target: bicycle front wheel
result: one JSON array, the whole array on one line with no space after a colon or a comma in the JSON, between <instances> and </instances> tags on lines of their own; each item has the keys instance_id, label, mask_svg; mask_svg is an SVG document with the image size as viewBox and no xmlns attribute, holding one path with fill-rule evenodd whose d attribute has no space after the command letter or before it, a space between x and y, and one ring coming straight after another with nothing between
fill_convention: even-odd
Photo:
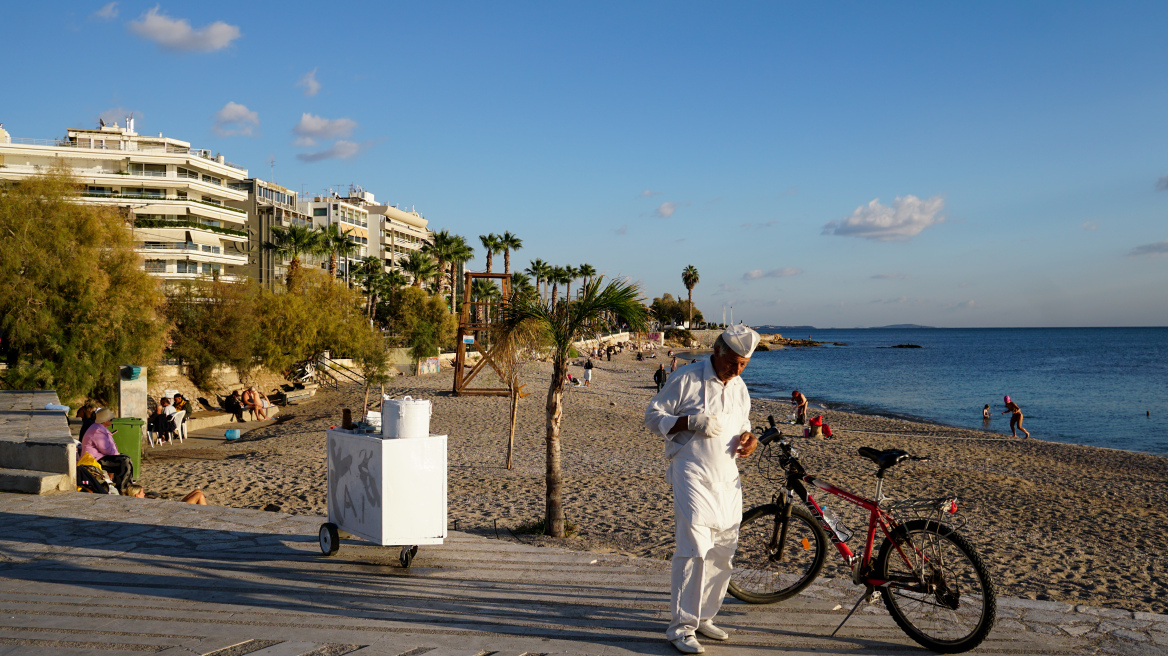
<instances>
[{"instance_id":1,"label":"bicycle front wheel","mask_svg":"<svg viewBox=\"0 0 1168 656\"><path fill-rule=\"evenodd\" d=\"M738 547L728 589L729 594L745 602L755 604L775 603L796 595L804 589L819 575L826 559L827 536L807 510L798 506L793 507L782 552L782 560L768 548L773 534L779 506L767 505L748 510L744 515L739 532Z\"/></svg>"},{"instance_id":2,"label":"bicycle front wheel","mask_svg":"<svg viewBox=\"0 0 1168 656\"><path fill-rule=\"evenodd\" d=\"M941 653L959 653L973 649L985 639L993 627L996 614L996 592L985 565L970 543L950 528L934 521L916 520L908 522L881 546L874 568L876 576L893 582L881 588L882 598L893 619L908 636L925 648Z\"/></svg>"}]
</instances>

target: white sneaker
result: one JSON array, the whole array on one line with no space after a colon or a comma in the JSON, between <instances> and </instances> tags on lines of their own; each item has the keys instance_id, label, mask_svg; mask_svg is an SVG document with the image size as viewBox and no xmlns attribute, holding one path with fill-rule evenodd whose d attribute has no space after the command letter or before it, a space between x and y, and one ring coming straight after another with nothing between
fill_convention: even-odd
<instances>
[{"instance_id":1,"label":"white sneaker","mask_svg":"<svg viewBox=\"0 0 1168 656\"><path fill-rule=\"evenodd\" d=\"M702 620L697 627L697 632L708 638L718 641L725 641L729 639L729 634L713 624L712 620Z\"/></svg>"},{"instance_id":2,"label":"white sneaker","mask_svg":"<svg viewBox=\"0 0 1168 656\"><path fill-rule=\"evenodd\" d=\"M705 652L704 648L696 639L694 635L685 635L670 641L673 646L680 652L684 654L701 654Z\"/></svg>"}]
</instances>

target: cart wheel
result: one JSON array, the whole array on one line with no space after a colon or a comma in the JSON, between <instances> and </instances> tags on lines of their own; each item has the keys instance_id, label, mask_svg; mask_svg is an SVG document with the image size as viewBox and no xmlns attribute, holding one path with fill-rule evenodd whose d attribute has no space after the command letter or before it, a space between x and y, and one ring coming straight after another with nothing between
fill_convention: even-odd
<instances>
[{"instance_id":1,"label":"cart wheel","mask_svg":"<svg viewBox=\"0 0 1168 656\"><path fill-rule=\"evenodd\" d=\"M327 556L335 555L339 549L339 545L340 539L337 525L332 523L326 523L321 525L319 533L319 542L322 553Z\"/></svg>"},{"instance_id":2,"label":"cart wheel","mask_svg":"<svg viewBox=\"0 0 1168 656\"><path fill-rule=\"evenodd\" d=\"M410 568L413 559L416 555L419 547L415 545L413 546L403 546L399 558L401 564L403 568Z\"/></svg>"}]
</instances>

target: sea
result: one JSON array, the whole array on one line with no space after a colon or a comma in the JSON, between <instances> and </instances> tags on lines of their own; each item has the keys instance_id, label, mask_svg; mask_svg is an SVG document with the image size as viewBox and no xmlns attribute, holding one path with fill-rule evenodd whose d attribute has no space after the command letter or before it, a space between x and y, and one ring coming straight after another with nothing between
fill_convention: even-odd
<instances>
[{"instance_id":1,"label":"sea","mask_svg":"<svg viewBox=\"0 0 1168 656\"><path fill-rule=\"evenodd\" d=\"M811 330L804 328L797 334L780 330L784 338L808 338L824 343L819 347L794 347L755 354L742 376L754 398L789 400L792 389L803 391L813 407L929 422L1010 435L1003 399L1007 394L1023 409L1024 425L1036 439L1168 455L1168 328L835 329ZM989 403L993 419L983 423L982 408ZM921 348L889 348L907 343Z\"/></svg>"}]
</instances>

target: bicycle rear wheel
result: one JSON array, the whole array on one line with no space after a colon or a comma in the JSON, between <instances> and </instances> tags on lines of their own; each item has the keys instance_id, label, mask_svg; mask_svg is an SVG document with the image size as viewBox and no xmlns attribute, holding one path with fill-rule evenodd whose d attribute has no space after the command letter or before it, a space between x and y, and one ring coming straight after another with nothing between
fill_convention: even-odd
<instances>
[{"instance_id":1,"label":"bicycle rear wheel","mask_svg":"<svg viewBox=\"0 0 1168 656\"><path fill-rule=\"evenodd\" d=\"M775 505L766 505L749 510L744 514L739 533L738 547L728 592L742 601L755 604L774 603L795 596L804 589L819 575L826 559L827 536L807 510L798 506L793 507L787 531L782 560L778 561L768 548L774 529L774 524L779 507Z\"/></svg>"},{"instance_id":2,"label":"bicycle rear wheel","mask_svg":"<svg viewBox=\"0 0 1168 656\"><path fill-rule=\"evenodd\" d=\"M948 527L935 521L915 520L906 523L893 537L906 539L899 546L887 539L881 546L874 568L877 577L887 579L906 577L916 580L916 584L892 583L881 588L882 598L892 617L908 636L926 648L941 653L959 653L973 649L985 639L993 627L996 614L996 593L988 572L980 557L967 540Z\"/></svg>"}]
</instances>

